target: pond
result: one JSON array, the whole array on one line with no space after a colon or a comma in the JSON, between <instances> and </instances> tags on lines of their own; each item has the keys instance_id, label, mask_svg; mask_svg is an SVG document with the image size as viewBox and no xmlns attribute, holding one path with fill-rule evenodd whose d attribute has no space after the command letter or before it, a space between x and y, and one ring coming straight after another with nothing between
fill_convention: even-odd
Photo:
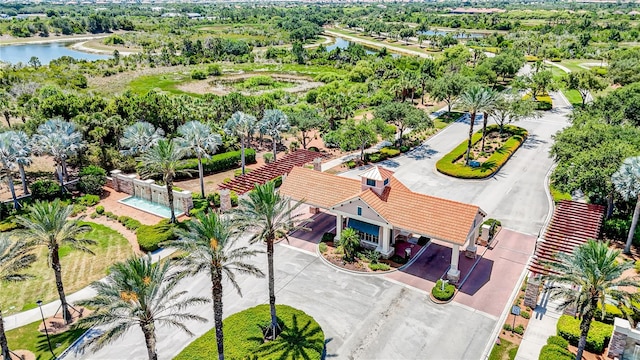
<instances>
[{"instance_id":1,"label":"pond","mask_svg":"<svg viewBox=\"0 0 640 360\"><path fill-rule=\"evenodd\" d=\"M41 64L48 64L53 60L66 55L78 60L86 60L90 61L102 59L107 59L111 57L110 55L96 54L79 51L69 47L75 42L50 42L48 43L29 44L17 45L6 45L0 46L0 62L4 62L14 64L21 62L27 64L33 55L38 58Z\"/></svg>"},{"instance_id":2,"label":"pond","mask_svg":"<svg viewBox=\"0 0 640 360\"><path fill-rule=\"evenodd\" d=\"M455 32L449 31L432 30L428 30L426 31L419 31L418 34L432 36L432 35L443 36L450 34L455 38L461 39L468 38L481 38L485 37L485 34L479 33L472 33L456 34Z\"/></svg>"},{"instance_id":3,"label":"pond","mask_svg":"<svg viewBox=\"0 0 640 360\"><path fill-rule=\"evenodd\" d=\"M326 46L326 50L331 51L337 48L343 49L347 49L350 44L352 44L352 42L339 37L335 37L334 39L334 43L331 44ZM369 50L364 44L363 46L365 49L366 54L370 55L373 54L377 54L378 51L374 50ZM390 52L392 57L396 58L400 56L399 54Z\"/></svg>"}]
</instances>

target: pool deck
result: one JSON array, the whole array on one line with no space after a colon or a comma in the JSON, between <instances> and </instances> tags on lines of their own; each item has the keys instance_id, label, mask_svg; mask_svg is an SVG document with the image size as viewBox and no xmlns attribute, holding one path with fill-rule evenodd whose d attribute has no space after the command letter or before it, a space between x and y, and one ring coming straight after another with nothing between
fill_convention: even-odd
<instances>
[{"instance_id":1,"label":"pool deck","mask_svg":"<svg viewBox=\"0 0 640 360\"><path fill-rule=\"evenodd\" d=\"M125 215L135 219L146 225L152 225L156 224L165 218L153 214L130 206L120 202L122 200L131 196L131 195L124 193L120 193L108 187L104 187L104 194L100 204L104 206L105 210L113 213L119 216ZM187 215L182 215L177 218L182 221L187 218Z\"/></svg>"}]
</instances>

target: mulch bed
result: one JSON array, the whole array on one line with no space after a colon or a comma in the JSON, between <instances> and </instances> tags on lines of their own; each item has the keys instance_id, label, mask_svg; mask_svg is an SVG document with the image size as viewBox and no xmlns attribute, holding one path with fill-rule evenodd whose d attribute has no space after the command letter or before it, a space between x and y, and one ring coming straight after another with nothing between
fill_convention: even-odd
<instances>
[{"instance_id":1,"label":"mulch bed","mask_svg":"<svg viewBox=\"0 0 640 360\"><path fill-rule=\"evenodd\" d=\"M87 308L75 306L76 312L71 307L70 310L72 316L72 320L70 324L65 324L65 322L61 312L60 311L53 317L45 319L45 323L49 334L56 334L64 332L70 329L73 324L83 317L84 317L93 312ZM44 324L40 323L38 330L44 334Z\"/></svg>"}]
</instances>

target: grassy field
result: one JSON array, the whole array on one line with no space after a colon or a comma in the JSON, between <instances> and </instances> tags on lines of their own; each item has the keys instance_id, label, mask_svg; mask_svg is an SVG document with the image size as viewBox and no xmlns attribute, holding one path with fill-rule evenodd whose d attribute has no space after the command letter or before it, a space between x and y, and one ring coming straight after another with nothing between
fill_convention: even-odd
<instances>
[{"instance_id":1,"label":"grassy field","mask_svg":"<svg viewBox=\"0 0 640 360\"><path fill-rule=\"evenodd\" d=\"M86 223L93 227L91 231L83 236L99 242L91 247L95 255L73 250L67 246L62 246L60 250L63 279L66 294L70 294L104 277L109 266L115 262L123 260L133 255L131 247L127 240L118 232L106 226L93 223ZM47 264L47 250L45 246L36 250L37 260L28 271L35 278L19 283L3 284L0 294L0 303L9 314L26 310L37 307L35 302L40 299L46 303L58 299L53 272Z\"/></svg>"},{"instance_id":2,"label":"grassy field","mask_svg":"<svg viewBox=\"0 0 640 360\"><path fill-rule=\"evenodd\" d=\"M46 335L38 330L42 321L38 321L19 328L11 330L6 332L8 343L11 350L28 350L34 353L36 359L41 360L48 360L53 358L49 350ZM86 328L77 328L79 329L70 330L63 333L55 334L50 334L50 339L54 354L58 356L86 331Z\"/></svg>"},{"instance_id":3,"label":"grassy field","mask_svg":"<svg viewBox=\"0 0 640 360\"><path fill-rule=\"evenodd\" d=\"M516 353L517 355L518 345L515 344L503 339L500 339L500 345L496 344L493 348L489 356L489 360L511 360L515 359Z\"/></svg>"},{"instance_id":4,"label":"grassy field","mask_svg":"<svg viewBox=\"0 0 640 360\"><path fill-rule=\"evenodd\" d=\"M187 93L177 88L178 85L192 80L190 74L186 74L178 72L174 72L174 73L140 76L131 81L128 86L135 94L144 94L154 89L159 89L162 91L168 92L172 94L187 94L195 96L201 96L198 94Z\"/></svg>"}]
</instances>

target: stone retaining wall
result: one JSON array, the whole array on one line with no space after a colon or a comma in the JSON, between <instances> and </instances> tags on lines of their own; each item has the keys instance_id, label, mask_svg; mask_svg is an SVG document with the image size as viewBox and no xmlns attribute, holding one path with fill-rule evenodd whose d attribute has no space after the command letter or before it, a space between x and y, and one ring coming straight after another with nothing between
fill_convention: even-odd
<instances>
[{"instance_id":1,"label":"stone retaining wall","mask_svg":"<svg viewBox=\"0 0 640 360\"><path fill-rule=\"evenodd\" d=\"M138 178L136 174L124 174L119 170L112 170L111 177L110 186L116 191L124 193L144 199L161 205L168 206L168 195L166 187L155 184L153 180L142 180ZM191 192L186 190L180 191L173 190L174 202L175 209L186 213L193 208L193 202Z\"/></svg>"},{"instance_id":2,"label":"stone retaining wall","mask_svg":"<svg viewBox=\"0 0 640 360\"><path fill-rule=\"evenodd\" d=\"M635 349L640 346L640 331L632 327L628 320L619 318L615 318L613 332L610 341L607 353L607 357L611 359L632 359L635 353L640 350Z\"/></svg>"}]
</instances>

